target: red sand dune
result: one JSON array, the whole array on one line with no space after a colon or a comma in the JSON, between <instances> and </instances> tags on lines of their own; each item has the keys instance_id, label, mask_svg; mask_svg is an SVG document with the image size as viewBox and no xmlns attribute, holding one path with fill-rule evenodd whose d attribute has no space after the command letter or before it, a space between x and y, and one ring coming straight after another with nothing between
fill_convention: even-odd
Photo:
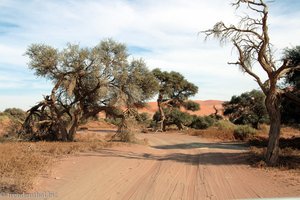
<instances>
[{"instance_id":1,"label":"red sand dune","mask_svg":"<svg viewBox=\"0 0 300 200\"><path fill-rule=\"evenodd\" d=\"M217 100L193 100L196 102L200 104L200 110L198 111L193 112L191 111L187 111L191 114L200 115L200 116L209 115L213 113L215 113L215 109L213 108L215 105L219 112L218 113L218 114L222 114L223 112L223 107L222 105L223 101ZM144 112L148 113L152 115L158 110L157 106L157 102L149 102L145 108L139 109L139 113ZM184 109L183 110L184 112Z\"/></svg>"}]
</instances>

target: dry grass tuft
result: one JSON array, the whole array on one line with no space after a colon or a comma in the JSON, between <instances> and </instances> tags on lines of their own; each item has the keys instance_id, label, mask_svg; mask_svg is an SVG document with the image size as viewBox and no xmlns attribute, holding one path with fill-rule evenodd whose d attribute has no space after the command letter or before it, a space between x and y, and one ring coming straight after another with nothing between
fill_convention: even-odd
<instances>
[{"instance_id":1,"label":"dry grass tuft","mask_svg":"<svg viewBox=\"0 0 300 200\"><path fill-rule=\"evenodd\" d=\"M0 137L8 133L11 125L12 125L12 121L8 116L4 115L0 115Z\"/></svg>"},{"instance_id":2,"label":"dry grass tuft","mask_svg":"<svg viewBox=\"0 0 300 200\"><path fill-rule=\"evenodd\" d=\"M198 136L207 138L218 139L224 141L232 141L234 140L233 131L234 130L226 129L223 130L216 127L210 127L210 128L202 130L190 129L185 132L188 134L194 136Z\"/></svg>"},{"instance_id":3,"label":"dry grass tuft","mask_svg":"<svg viewBox=\"0 0 300 200\"><path fill-rule=\"evenodd\" d=\"M37 175L41 173L46 171L54 160L56 158L66 155L74 154L80 152L96 151L101 149L104 147L108 147L112 145L112 143L109 143L97 141L92 142L90 141L88 142L72 142L68 143L64 142L35 142L37 143L29 142L12 142L0 143L0 192L23 192L32 188L34 179Z\"/></svg>"},{"instance_id":4,"label":"dry grass tuft","mask_svg":"<svg viewBox=\"0 0 300 200\"><path fill-rule=\"evenodd\" d=\"M37 152L32 149L33 144L27 143L5 143L0 145L0 179L0 191L9 192L22 192L27 188L31 188L32 184L32 178L36 176L40 172L44 169L45 166L49 164L50 157Z\"/></svg>"},{"instance_id":5,"label":"dry grass tuft","mask_svg":"<svg viewBox=\"0 0 300 200\"><path fill-rule=\"evenodd\" d=\"M277 165L274 167L285 170L289 170L292 169L297 171L300 172L300 150L288 147L286 148L281 148L279 154L279 161ZM253 156L251 157L250 161L254 167L265 168L267 167L266 163L262 160L264 160L264 156L266 153L266 147L262 148L254 147L256 146L251 146L250 148L250 152L251 152Z\"/></svg>"}]
</instances>

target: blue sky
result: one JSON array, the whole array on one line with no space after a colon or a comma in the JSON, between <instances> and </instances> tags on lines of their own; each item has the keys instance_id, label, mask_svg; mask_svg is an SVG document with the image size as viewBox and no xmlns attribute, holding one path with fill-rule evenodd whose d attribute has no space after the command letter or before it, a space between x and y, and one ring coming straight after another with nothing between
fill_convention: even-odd
<instances>
[{"instance_id":1,"label":"blue sky","mask_svg":"<svg viewBox=\"0 0 300 200\"><path fill-rule=\"evenodd\" d=\"M29 70L27 65L28 60L24 55L27 47L33 43L45 43L61 49L69 42L78 43L83 46L93 46L103 39L108 37L127 44L131 56L136 58L143 57L150 69L159 67L163 70L180 72L189 80L199 86L199 92L193 99L213 99L228 100L232 96L257 87L256 83L248 76L241 73L237 67L227 65L227 62L235 60L236 56L229 45L220 47L218 41L210 40L204 43L204 36L197 32L211 28L216 22L223 20L227 23L235 23L238 19L238 14L230 4L231 0L216 0L212 1L206 0L167 0L163 1L143 0L32 0L26 1L20 0L0 0L0 110L10 107L18 107L26 110L42 99L42 95L49 94L51 87L51 83L35 77L34 72ZM280 59L281 50L286 47L292 47L300 44L300 0L277 0L270 4L270 27L271 41L277 49L277 53Z\"/></svg>"}]
</instances>

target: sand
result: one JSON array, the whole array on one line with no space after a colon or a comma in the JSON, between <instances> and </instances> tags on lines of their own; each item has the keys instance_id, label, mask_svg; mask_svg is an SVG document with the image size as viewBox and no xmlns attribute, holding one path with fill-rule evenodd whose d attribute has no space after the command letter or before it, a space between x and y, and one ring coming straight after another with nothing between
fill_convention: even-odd
<instances>
[{"instance_id":1,"label":"sand","mask_svg":"<svg viewBox=\"0 0 300 200\"><path fill-rule=\"evenodd\" d=\"M177 133L158 133L156 134L140 134L138 138L147 138L149 145L125 145L104 149L98 152L86 153L61 159L54 167L50 173L38 178L35 192L50 191L53 195L50 199L71 200L134 199L138 200L149 199L229 199L258 198L285 197L300 197L300 176L286 171L252 168L246 161L248 150L245 146L238 144L213 142L209 140Z\"/></svg>"}]
</instances>

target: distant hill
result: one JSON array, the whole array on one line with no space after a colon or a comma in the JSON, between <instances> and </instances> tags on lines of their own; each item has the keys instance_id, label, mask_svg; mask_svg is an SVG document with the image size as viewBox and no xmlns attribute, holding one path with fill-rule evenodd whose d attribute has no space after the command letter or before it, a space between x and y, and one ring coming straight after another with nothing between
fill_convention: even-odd
<instances>
[{"instance_id":1,"label":"distant hill","mask_svg":"<svg viewBox=\"0 0 300 200\"><path fill-rule=\"evenodd\" d=\"M222 103L225 101L215 100L194 100L194 102L196 102L200 104L200 110L195 112L189 111L187 111L191 114L199 115L200 116L209 115L215 113L215 109L213 108L215 105L219 112L218 114L222 114L223 112L223 108ZM152 116L158 110L157 103L158 102L149 102L145 108L139 109L139 113L144 112L148 113ZM183 110L184 112L184 109Z\"/></svg>"}]
</instances>

